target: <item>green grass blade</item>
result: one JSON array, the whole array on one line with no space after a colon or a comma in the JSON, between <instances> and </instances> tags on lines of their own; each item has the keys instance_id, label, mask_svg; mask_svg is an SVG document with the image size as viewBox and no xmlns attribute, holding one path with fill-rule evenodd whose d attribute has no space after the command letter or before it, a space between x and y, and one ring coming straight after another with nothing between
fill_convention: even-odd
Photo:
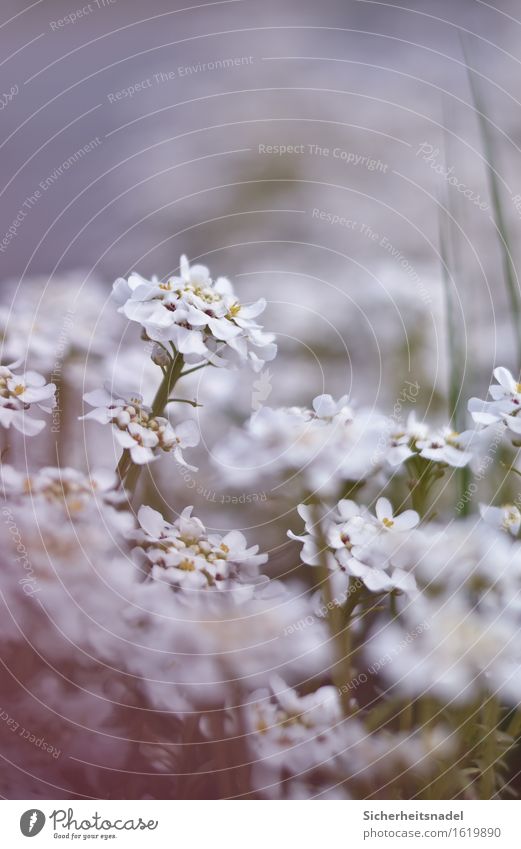
<instances>
[{"instance_id":1,"label":"green grass blade","mask_svg":"<svg viewBox=\"0 0 521 849\"><path fill-rule=\"evenodd\" d=\"M486 171L493 211L495 228L498 234L504 275L509 297L517 354L517 368L521 371L521 303L518 278L514 267L508 234L495 162L494 150L488 121L486 115L483 99L475 72L469 67L465 45L462 39L462 45L468 76L471 95L479 126L486 163Z\"/></svg>"}]
</instances>

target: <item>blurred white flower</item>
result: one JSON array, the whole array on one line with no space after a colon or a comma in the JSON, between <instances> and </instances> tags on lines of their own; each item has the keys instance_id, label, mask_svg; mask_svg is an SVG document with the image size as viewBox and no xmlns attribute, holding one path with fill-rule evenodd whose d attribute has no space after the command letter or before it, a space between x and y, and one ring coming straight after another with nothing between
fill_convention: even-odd
<instances>
[{"instance_id":1,"label":"blurred white flower","mask_svg":"<svg viewBox=\"0 0 521 849\"><path fill-rule=\"evenodd\" d=\"M81 418L95 420L102 424L111 424L117 441L121 447L129 450L133 462L138 465L148 464L156 458L159 451L171 452L178 462L189 469L196 470L185 461L182 452L184 448L196 446L199 442L199 430L194 420L188 420L174 427L167 418L152 415L150 408L144 405L141 395L136 395L128 399L120 399L106 388L86 393L83 400L95 408Z\"/></svg>"},{"instance_id":2,"label":"blurred white flower","mask_svg":"<svg viewBox=\"0 0 521 849\"><path fill-rule=\"evenodd\" d=\"M393 660L384 665L383 672L388 682L408 696L424 697L430 694L443 701L469 702L492 691L509 703L518 705L521 698L521 674L519 669L518 650L521 621L521 547L518 542L509 540L507 534L471 517L446 526L431 522L416 532L415 540L416 558L415 575L419 590L412 603L404 607L399 618L388 624L379 620L373 637L364 649L370 662L387 655ZM409 557L405 550L397 553L397 562Z\"/></svg>"},{"instance_id":3,"label":"blurred white flower","mask_svg":"<svg viewBox=\"0 0 521 849\"><path fill-rule=\"evenodd\" d=\"M6 366L0 366L0 424L7 429L12 425L15 429L27 436L37 435L46 426L44 421L30 417L27 413L33 404L45 413L50 413L55 403L56 386L52 383L46 384L45 377L34 371L29 371L17 375L13 370L20 366L19 362Z\"/></svg>"},{"instance_id":4,"label":"blurred white flower","mask_svg":"<svg viewBox=\"0 0 521 849\"><path fill-rule=\"evenodd\" d=\"M224 536L207 532L202 522L191 515L193 507L187 507L173 524L165 521L161 514L149 507L141 506L138 515L140 529L132 533L131 537L137 544L137 552L143 555L142 562L154 579L184 590L215 589L225 591L240 590L244 598L244 589L249 596L257 584L269 580L259 575L258 567L268 561L268 555L258 553L258 545L248 548L244 535L237 531L228 532Z\"/></svg>"},{"instance_id":5,"label":"blurred white flower","mask_svg":"<svg viewBox=\"0 0 521 849\"><path fill-rule=\"evenodd\" d=\"M124 321L115 315L110 302L110 291L104 282L92 276L92 272L78 269L61 275L29 277L24 279L22 284L17 280L7 282L4 287L4 301L0 306L0 331L4 356L13 360L31 358L38 362L39 369L46 373L61 373L64 361L71 356L88 355L89 359L105 357L113 351L124 330Z\"/></svg>"},{"instance_id":6,"label":"blurred white flower","mask_svg":"<svg viewBox=\"0 0 521 849\"><path fill-rule=\"evenodd\" d=\"M391 432L389 442L385 454L387 460L391 467L397 467L412 457L419 456L432 462L445 464L455 467L461 467L467 465L474 455L469 451L475 431L468 431L457 433L447 426L437 430L433 430L424 422L418 422L413 411L408 417L405 427Z\"/></svg>"},{"instance_id":7,"label":"blurred white flower","mask_svg":"<svg viewBox=\"0 0 521 849\"><path fill-rule=\"evenodd\" d=\"M389 444L386 451L386 458L389 464L393 467L399 466L411 457L415 455L414 447L417 441L426 439L429 431L428 426L424 423L420 423L416 421L415 412L409 413L405 427L391 431Z\"/></svg>"},{"instance_id":8,"label":"blurred white flower","mask_svg":"<svg viewBox=\"0 0 521 849\"><path fill-rule=\"evenodd\" d=\"M343 793L357 797L375 781L380 783L411 768L420 774L436 768L436 758L447 754L449 749L440 728L430 740L419 735L380 731L368 732L360 719L343 716L338 689L332 686L324 686L306 695L301 695L277 676L272 676L269 688L254 692L242 708L251 757L254 789L263 796L269 798L300 797L295 790L295 779L314 788L304 790L304 796L317 795L322 797L341 783ZM239 731L238 723L230 727L230 733Z\"/></svg>"},{"instance_id":9,"label":"blurred white flower","mask_svg":"<svg viewBox=\"0 0 521 849\"><path fill-rule=\"evenodd\" d=\"M518 660L519 626L508 617L501 617L475 608L460 593L434 600L424 594L411 605L402 619L380 627L373 640L368 643L366 649L369 660L391 654L392 662L383 666L383 674L398 690L410 697L424 698L432 695L444 702L467 703L492 691L511 704L518 704L521 697L521 677Z\"/></svg>"},{"instance_id":10,"label":"blurred white flower","mask_svg":"<svg viewBox=\"0 0 521 849\"><path fill-rule=\"evenodd\" d=\"M94 499L107 499L107 503L115 503L124 499L116 493L117 477L114 472L103 470L95 470L88 476L75 469L69 468L45 467L32 474L23 474L9 465L3 465L0 476L4 493L10 498L23 497L39 498L52 503L63 502L68 512L76 512L82 509Z\"/></svg>"},{"instance_id":11,"label":"blurred white flower","mask_svg":"<svg viewBox=\"0 0 521 849\"><path fill-rule=\"evenodd\" d=\"M512 504L506 504L499 507L495 507L491 505L480 504L479 507L481 516L486 523L497 529L501 529L510 533L512 536L517 537L521 526L521 513L516 505Z\"/></svg>"},{"instance_id":12,"label":"blurred white flower","mask_svg":"<svg viewBox=\"0 0 521 849\"><path fill-rule=\"evenodd\" d=\"M447 426L434 433L429 433L428 438L417 440L416 445L420 456L433 462L441 463L458 468L466 465L471 461L473 454L465 449L473 435L472 430L458 433Z\"/></svg>"},{"instance_id":13,"label":"blurred white flower","mask_svg":"<svg viewBox=\"0 0 521 849\"><path fill-rule=\"evenodd\" d=\"M251 305L243 305L236 299L230 281L222 277L212 282L207 267L200 265L191 266L183 255L180 264L180 276L173 276L163 283L154 277L150 281L134 273L125 281L122 277L116 281L113 289L114 297L120 305L119 310L130 320L141 324L149 338L157 342L170 343L182 354L187 362L207 361L218 367L249 361L255 371L260 371L265 361L273 359L277 353L273 335L265 333L254 320L265 308L266 302L262 299Z\"/></svg>"},{"instance_id":14,"label":"blurred white flower","mask_svg":"<svg viewBox=\"0 0 521 849\"><path fill-rule=\"evenodd\" d=\"M106 644L116 658L120 649L118 641L112 634L112 625L119 620L126 603L125 595L139 574L124 551L125 537L133 525L133 515L121 509L112 488L116 476L105 473L95 473L90 477L72 469L47 468L26 477L8 466L2 468L1 482L6 498L1 512L0 537L2 560L0 587L9 615L3 618L0 629L4 638L37 643L39 652L57 657L72 658L78 646L94 648Z\"/></svg>"},{"instance_id":15,"label":"blurred white flower","mask_svg":"<svg viewBox=\"0 0 521 849\"><path fill-rule=\"evenodd\" d=\"M295 627L314 612L304 586L292 587L291 593L270 581L265 593L244 599L234 593L202 592L191 594L169 592L164 583L155 580L134 586L132 602L124 611L124 622L132 635L133 649L124 656L127 667L140 681L152 704L159 709L178 712L224 704L231 693L243 693L264 685L277 672L293 683L328 670L333 662L329 634L326 624L313 616L308 628Z\"/></svg>"},{"instance_id":16,"label":"blurred white flower","mask_svg":"<svg viewBox=\"0 0 521 849\"><path fill-rule=\"evenodd\" d=\"M312 409L294 407L274 409L264 406L250 417L243 429L233 431L215 447L214 457L222 474L234 482L242 483L263 475L270 475L279 479L286 475L291 482L295 478L300 491L337 494L342 481L361 481L375 473L376 467L373 459L384 428L384 417L371 411L353 411L345 396L336 401L328 394L314 398Z\"/></svg>"}]
</instances>

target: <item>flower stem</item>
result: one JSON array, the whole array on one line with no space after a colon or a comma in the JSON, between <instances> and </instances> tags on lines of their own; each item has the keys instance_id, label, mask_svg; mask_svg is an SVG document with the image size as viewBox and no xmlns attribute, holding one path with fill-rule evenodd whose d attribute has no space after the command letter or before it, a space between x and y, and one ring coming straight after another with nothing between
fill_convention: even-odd
<instances>
[{"instance_id":1,"label":"flower stem","mask_svg":"<svg viewBox=\"0 0 521 849\"><path fill-rule=\"evenodd\" d=\"M170 393L181 376L182 371L184 364L184 359L182 354L176 352L166 370L165 374L152 404L152 415L155 417L162 415L169 398Z\"/></svg>"},{"instance_id":2,"label":"flower stem","mask_svg":"<svg viewBox=\"0 0 521 849\"><path fill-rule=\"evenodd\" d=\"M191 368L180 374L180 377L184 377L210 365L209 361L196 366Z\"/></svg>"},{"instance_id":3,"label":"flower stem","mask_svg":"<svg viewBox=\"0 0 521 849\"><path fill-rule=\"evenodd\" d=\"M167 403L185 403L190 405L195 408L203 406L200 404L197 401L193 400L178 398L173 397L168 399Z\"/></svg>"},{"instance_id":4,"label":"flower stem","mask_svg":"<svg viewBox=\"0 0 521 849\"><path fill-rule=\"evenodd\" d=\"M497 735L500 718L500 708L496 696L491 696L482 704L481 715L483 727L482 733L483 737L480 755L481 774L480 779L480 799L492 799L496 791L496 763L498 759L497 742Z\"/></svg>"}]
</instances>

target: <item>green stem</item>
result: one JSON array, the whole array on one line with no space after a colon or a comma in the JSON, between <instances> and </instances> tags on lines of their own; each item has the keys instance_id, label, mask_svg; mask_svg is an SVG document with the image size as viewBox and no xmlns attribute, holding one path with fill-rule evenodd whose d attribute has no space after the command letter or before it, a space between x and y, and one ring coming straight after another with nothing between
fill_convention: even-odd
<instances>
[{"instance_id":1,"label":"green stem","mask_svg":"<svg viewBox=\"0 0 521 849\"><path fill-rule=\"evenodd\" d=\"M180 377L184 377L210 365L210 363L206 362L202 364L191 368L181 373Z\"/></svg>"},{"instance_id":2,"label":"green stem","mask_svg":"<svg viewBox=\"0 0 521 849\"><path fill-rule=\"evenodd\" d=\"M184 359L182 354L176 353L172 359L168 367L152 404L152 415L155 417L162 415L169 398L170 393L181 376L184 363Z\"/></svg>"},{"instance_id":3,"label":"green stem","mask_svg":"<svg viewBox=\"0 0 521 849\"><path fill-rule=\"evenodd\" d=\"M496 778L495 765L498 758L498 754L496 750L496 743L497 731L500 715L500 710L498 701L496 697L492 696L483 704L481 712L483 727L483 740L480 758L482 769L480 781L480 799L492 799L496 791Z\"/></svg>"},{"instance_id":4,"label":"green stem","mask_svg":"<svg viewBox=\"0 0 521 849\"><path fill-rule=\"evenodd\" d=\"M166 403L185 403L195 408L199 407L203 406L197 402L198 401L193 400L178 398L169 398Z\"/></svg>"},{"instance_id":5,"label":"green stem","mask_svg":"<svg viewBox=\"0 0 521 849\"><path fill-rule=\"evenodd\" d=\"M410 701L405 704L400 714L400 724L399 722L400 731L405 732L410 732L412 728L414 715L413 710L413 703L414 702Z\"/></svg>"},{"instance_id":6,"label":"green stem","mask_svg":"<svg viewBox=\"0 0 521 849\"><path fill-rule=\"evenodd\" d=\"M410 462L413 472L413 484L411 488L411 497L413 509L419 514L420 518L424 518L427 507L427 498L429 486L429 477L428 468L422 469L416 458L412 458Z\"/></svg>"},{"instance_id":7,"label":"green stem","mask_svg":"<svg viewBox=\"0 0 521 849\"><path fill-rule=\"evenodd\" d=\"M482 92L474 70L470 68L464 40L462 44L466 64L470 89L483 144L485 167L492 204L494 223L498 236L502 260L504 277L510 302L510 311L517 352L517 366L521 369L521 304L519 288L519 283L510 248L511 242L507 228L496 165L494 148L490 128L490 122L487 116L482 97Z\"/></svg>"}]
</instances>

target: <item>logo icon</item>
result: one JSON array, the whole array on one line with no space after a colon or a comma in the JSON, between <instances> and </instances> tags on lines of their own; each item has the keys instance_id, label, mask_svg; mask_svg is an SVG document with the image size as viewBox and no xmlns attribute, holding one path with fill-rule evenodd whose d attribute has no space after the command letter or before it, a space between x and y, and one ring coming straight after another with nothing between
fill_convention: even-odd
<instances>
[{"instance_id":1,"label":"logo icon","mask_svg":"<svg viewBox=\"0 0 521 849\"><path fill-rule=\"evenodd\" d=\"M27 837L31 837L37 835L42 829L45 823L45 815L41 810L35 809L30 809L23 813L20 819L20 829L23 835Z\"/></svg>"}]
</instances>

